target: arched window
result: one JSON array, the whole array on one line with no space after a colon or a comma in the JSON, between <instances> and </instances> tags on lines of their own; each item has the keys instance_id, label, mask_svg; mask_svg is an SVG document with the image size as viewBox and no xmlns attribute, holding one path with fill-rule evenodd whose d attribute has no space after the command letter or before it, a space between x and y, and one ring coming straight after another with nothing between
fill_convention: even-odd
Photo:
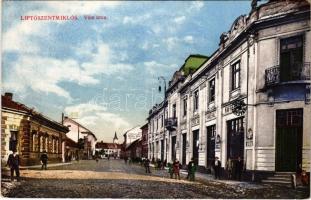
<instances>
[{"instance_id":1,"label":"arched window","mask_svg":"<svg viewBox=\"0 0 311 200\"><path fill-rule=\"evenodd\" d=\"M44 147L43 146L43 136L40 136L39 142L40 146L40 152L43 152Z\"/></svg>"},{"instance_id":2,"label":"arched window","mask_svg":"<svg viewBox=\"0 0 311 200\"><path fill-rule=\"evenodd\" d=\"M37 133L33 132L32 139L32 151L35 152L36 150L36 134Z\"/></svg>"},{"instance_id":3,"label":"arched window","mask_svg":"<svg viewBox=\"0 0 311 200\"><path fill-rule=\"evenodd\" d=\"M53 137L52 139L52 150L51 148L53 154L54 152L55 154L55 141Z\"/></svg>"},{"instance_id":4,"label":"arched window","mask_svg":"<svg viewBox=\"0 0 311 200\"><path fill-rule=\"evenodd\" d=\"M48 152L48 137L45 137L45 151Z\"/></svg>"}]
</instances>

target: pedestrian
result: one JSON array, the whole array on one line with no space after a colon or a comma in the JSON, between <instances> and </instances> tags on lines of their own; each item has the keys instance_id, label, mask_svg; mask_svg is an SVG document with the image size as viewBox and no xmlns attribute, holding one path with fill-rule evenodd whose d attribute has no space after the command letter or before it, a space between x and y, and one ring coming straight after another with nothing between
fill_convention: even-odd
<instances>
[{"instance_id":1,"label":"pedestrian","mask_svg":"<svg viewBox=\"0 0 311 200\"><path fill-rule=\"evenodd\" d=\"M127 159L128 159L126 155L124 158L125 164L127 164Z\"/></svg>"},{"instance_id":2,"label":"pedestrian","mask_svg":"<svg viewBox=\"0 0 311 200\"><path fill-rule=\"evenodd\" d=\"M43 169L44 167L46 171L47 169L47 165L48 157L46 151L44 151L40 158L41 164L42 164L41 169L42 171Z\"/></svg>"},{"instance_id":3,"label":"pedestrian","mask_svg":"<svg viewBox=\"0 0 311 200\"><path fill-rule=\"evenodd\" d=\"M240 182L241 180L242 172L244 167L244 163L240 156L239 156L235 164L236 165L235 167L236 173L236 177Z\"/></svg>"},{"instance_id":4,"label":"pedestrian","mask_svg":"<svg viewBox=\"0 0 311 200\"><path fill-rule=\"evenodd\" d=\"M233 167L233 162L231 158L229 157L226 164L226 169L228 173L228 179L232 179Z\"/></svg>"},{"instance_id":5,"label":"pedestrian","mask_svg":"<svg viewBox=\"0 0 311 200\"><path fill-rule=\"evenodd\" d=\"M146 161L144 162L146 173L151 173L150 168L150 160L148 158L144 160Z\"/></svg>"},{"instance_id":6,"label":"pedestrian","mask_svg":"<svg viewBox=\"0 0 311 200\"><path fill-rule=\"evenodd\" d=\"M168 172L170 176L171 180L173 177L173 167L171 162L169 162L168 165Z\"/></svg>"},{"instance_id":7,"label":"pedestrian","mask_svg":"<svg viewBox=\"0 0 311 200\"><path fill-rule=\"evenodd\" d=\"M177 178L177 176L180 181L180 164L178 160L176 158L173 164L173 170L175 177L176 180Z\"/></svg>"},{"instance_id":8,"label":"pedestrian","mask_svg":"<svg viewBox=\"0 0 311 200\"><path fill-rule=\"evenodd\" d=\"M165 159L163 163L162 168L163 170L165 168L167 164L167 160Z\"/></svg>"},{"instance_id":9,"label":"pedestrian","mask_svg":"<svg viewBox=\"0 0 311 200\"><path fill-rule=\"evenodd\" d=\"M10 167L10 173L11 171L10 176L12 182L14 179L14 170L15 172L17 181L21 180L20 179L19 164L20 164L19 155L18 155L16 150L14 150L12 154L10 154L8 158L7 165L8 166Z\"/></svg>"},{"instance_id":10,"label":"pedestrian","mask_svg":"<svg viewBox=\"0 0 311 200\"><path fill-rule=\"evenodd\" d=\"M195 164L193 160L193 159L192 157L188 164L187 168L188 172L187 179L191 180L189 181L194 181L195 179L195 174L196 168Z\"/></svg>"},{"instance_id":11,"label":"pedestrian","mask_svg":"<svg viewBox=\"0 0 311 200\"><path fill-rule=\"evenodd\" d=\"M220 179L220 174L221 166L221 162L220 162L218 157L215 157L214 172L215 170L215 179L218 179L216 178Z\"/></svg>"}]
</instances>

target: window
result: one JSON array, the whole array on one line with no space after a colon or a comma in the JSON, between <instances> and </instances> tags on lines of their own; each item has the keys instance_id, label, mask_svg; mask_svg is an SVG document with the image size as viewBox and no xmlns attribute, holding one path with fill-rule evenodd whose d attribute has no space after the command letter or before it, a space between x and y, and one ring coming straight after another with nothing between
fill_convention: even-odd
<instances>
[{"instance_id":1,"label":"window","mask_svg":"<svg viewBox=\"0 0 311 200\"><path fill-rule=\"evenodd\" d=\"M40 152L43 152L43 136L40 136L40 140L39 138L40 141L39 143L40 145Z\"/></svg>"},{"instance_id":2,"label":"window","mask_svg":"<svg viewBox=\"0 0 311 200\"><path fill-rule=\"evenodd\" d=\"M199 91L198 90L194 92L194 112L196 112L198 110L199 106Z\"/></svg>"},{"instance_id":3,"label":"window","mask_svg":"<svg viewBox=\"0 0 311 200\"><path fill-rule=\"evenodd\" d=\"M55 153L55 139L53 137L52 142L52 153Z\"/></svg>"},{"instance_id":4,"label":"window","mask_svg":"<svg viewBox=\"0 0 311 200\"><path fill-rule=\"evenodd\" d=\"M232 72L231 76L232 74L231 81L231 90L234 90L240 87L240 61L236 62L236 63L232 65Z\"/></svg>"},{"instance_id":5,"label":"window","mask_svg":"<svg viewBox=\"0 0 311 200\"><path fill-rule=\"evenodd\" d=\"M48 141L48 137L46 137L45 140L45 151L48 152L48 143L49 145Z\"/></svg>"},{"instance_id":6,"label":"window","mask_svg":"<svg viewBox=\"0 0 311 200\"><path fill-rule=\"evenodd\" d=\"M18 138L17 136L18 132L16 131L10 131L11 136L10 134L9 146L9 150L13 151L17 151L17 145L18 141L17 137Z\"/></svg>"},{"instance_id":7,"label":"window","mask_svg":"<svg viewBox=\"0 0 311 200\"><path fill-rule=\"evenodd\" d=\"M158 130L158 117L156 120L156 130Z\"/></svg>"},{"instance_id":8,"label":"window","mask_svg":"<svg viewBox=\"0 0 311 200\"><path fill-rule=\"evenodd\" d=\"M183 116L186 116L187 114L187 98L184 98L183 101Z\"/></svg>"},{"instance_id":9,"label":"window","mask_svg":"<svg viewBox=\"0 0 311 200\"><path fill-rule=\"evenodd\" d=\"M32 151L35 152L37 151L36 146L37 148L37 136L36 132L33 132L32 139Z\"/></svg>"},{"instance_id":10,"label":"window","mask_svg":"<svg viewBox=\"0 0 311 200\"><path fill-rule=\"evenodd\" d=\"M163 127L164 121L164 117L162 113L161 118L161 127Z\"/></svg>"},{"instance_id":11,"label":"window","mask_svg":"<svg viewBox=\"0 0 311 200\"><path fill-rule=\"evenodd\" d=\"M215 101L215 78L213 78L213 79L209 81L209 102L211 102Z\"/></svg>"},{"instance_id":12,"label":"window","mask_svg":"<svg viewBox=\"0 0 311 200\"><path fill-rule=\"evenodd\" d=\"M303 79L303 74L304 69L303 62L303 40L302 36L294 36L296 37L291 37L284 39L283 38L280 42L280 77L281 81L290 81L299 80Z\"/></svg>"},{"instance_id":13,"label":"window","mask_svg":"<svg viewBox=\"0 0 311 200\"><path fill-rule=\"evenodd\" d=\"M176 104L173 104L173 109L172 114L173 112L173 118L176 118Z\"/></svg>"}]
</instances>

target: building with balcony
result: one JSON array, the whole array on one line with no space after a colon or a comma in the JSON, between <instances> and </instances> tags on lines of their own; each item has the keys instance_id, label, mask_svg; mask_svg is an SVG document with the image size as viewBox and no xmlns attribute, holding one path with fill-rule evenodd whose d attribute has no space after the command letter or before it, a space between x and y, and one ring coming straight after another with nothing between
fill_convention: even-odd
<instances>
[{"instance_id":1,"label":"building with balcony","mask_svg":"<svg viewBox=\"0 0 311 200\"><path fill-rule=\"evenodd\" d=\"M183 67L174 74L170 85L166 92L165 103L163 107L157 106L149 112L148 121L150 126L149 135L149 151L153 152L157 133L152 126L160 111L165 109L165 138L167 142L167 160L179 159L183 165L193 157L200 169L209 171L213 165L215 156L219 157L223 167L229 158L236 160L239 156L244 160L246 169L256 180L256 174L271 172L287 171L294 172L301 168L310 172L310 142L311 116L310 93L310 62L311 45L310 22L310 4L306 1L271 1L257 6L254 0L250 13L238 17L233 23L229 31L220 36L219 48L193 70L186 71Z\"/></svg>"}]
</instances>

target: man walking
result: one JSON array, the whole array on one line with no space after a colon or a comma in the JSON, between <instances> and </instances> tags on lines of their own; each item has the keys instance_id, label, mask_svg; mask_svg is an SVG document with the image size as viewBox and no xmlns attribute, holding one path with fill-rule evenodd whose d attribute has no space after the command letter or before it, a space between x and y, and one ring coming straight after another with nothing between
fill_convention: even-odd
<instances>
[{"instance_id":1,"label":"man walking","mask_svg":"<svg viewBox=\"0 0 311 200\"><path fill-rule=\"evenodd\" d=\"M216 178L220 179L220 173L221 167L221 163L218 159L220 158L216 157L215 158L215 164L214 168L215 172L215 179L218 179Z\"/></svg>"},{"instance_id":2,"label":"man walking","mask_svg":"<svg viewBox=\"0 0 311 200\"><path fill-rule=\"evenodd\" d=\"M40 158L42 166L41 169L42 171L44 167L46 171L47 169L47 165L48 157L46 151L44 151Z\"/></svg>"},{"instance_id":3,"label":"man walking","mask_svg":"<svg viewBox=\"0 0 311 200\"><path fill-rule=\"evenodd\" d=\"M10 173L11 171L10 176L12 182L14 179L14 170L16 174L16 178L18 182L20 178L19 168L20 160L19 161L19 156L16 151L17 150L14 150L12 155L11 153L8 158L7 164L10 168Z\"/></svg>"}]
</instances>

